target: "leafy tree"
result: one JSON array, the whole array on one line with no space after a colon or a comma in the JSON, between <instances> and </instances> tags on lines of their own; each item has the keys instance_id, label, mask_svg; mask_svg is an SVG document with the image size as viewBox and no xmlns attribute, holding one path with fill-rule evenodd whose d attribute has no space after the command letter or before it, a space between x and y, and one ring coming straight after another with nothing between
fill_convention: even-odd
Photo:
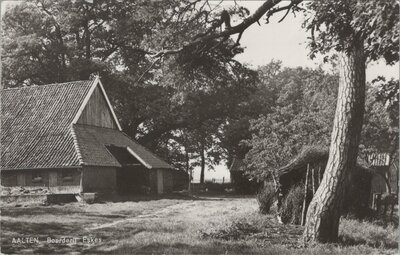
<instances>
[{"instance_id":1,"label":"leafy tree","mask_svg":"<svg viewBox=\"0 0 400 255\"><path fill-rule=\"evenodd\" d=\"M340 75L337 106L331 139L330 156L323 180L308 210L304 241L333 241L337 240L340 206L347 182L349 170L355 166L357 156L364 109L365 73L366 59L375 60L383 56L390 65L398 60L398 32L394 27L398 22L399 5L395 0L363 1L350 0L332 1L315 0L307 3L307 8L313 12L305 25L311 32L313 40L310 45L313 54L320 52L324 54L334 49L338 54ZM193 85L197 88L206 87L208 80L200 78L220 73L212 71L222 67L228 71L223 74L231 74L232 69L228 68L234 55L242 51L240 47L240 40L244 31L253 24L258 22L265 15L267 20L277 12L285 12L281 22L290 11L300 11L299 0L293 0L280 6L281 0L265 0L251 16L244 8L235 7L231 13L213 7L206 1L194 0L181 2L177 1L160 2L156 1L141 1L140 4L122 2L116 13L122 12L121 16L126 15L119 24L125 24L124 19L134 22L139 22L137 27L129 23L120 30L122 41L127 43L120 52L128 54L121 54L125 64L133 60L138 68L127 69L132 72L145 69L146 62L154 67L162 60L168 69L159 68L155 73L145 72L145 74L162 79L169 70L175 70L166 77L182 78L178 85ZM33 18L28 15L20 15L18 22L26 26L21 28L22 34L15 45L8 41L7 45L13 45L10 50L5 46L7 54L12 53L22 45L29 45L32 51L21 63L30 63L32 55L40 66L59 66L64 71L64 58L69 60L65 62L68 66L76 55L67 55L62 31L57 20L53 19L57 12L49 12L53 15L47 16L45 9ZM82 62L78 61L85 70L81 75L87 75L93 68L87 61L87 52L94 44L86 42L96 33L90 30L90 24L99 24L97 20L88 22L90 11L101 11L95 17L101 16L104 10L109 10L107 3L99 1L100 8L86 8L83 1L75 1L77 9L70 13L80 12L88 15L83 21L78 19L79 28L78 35L85 42L82 47L78 47L78 43L73 44L81 51L76 51ZM35 33L23 34L28 30L24 16L33 24L39 24L38 20L43 19L52 24L44 33L53 36L38 41ZM57 56L51 61L40 61L44 55L33 54L42 46L37 42L44 42L43 49L50 41L57 51L46 51L46 59L50 56ZM128 33L140 26L141 22L153 24L139 39L123 36L135 34ZM28 71L34 79L45 79L34 72L30 72L35 66L24 64L25 71L20 71L19 76ZM147 132L164 134L172 129L158 131L156 126L140 125ZM243 21L234 26L229 23L231 15L238 15ZM111 25L100 22L99 33L105 35ZM59 68L51 71L53 79L69 72L58 72ZM25 77L19 80L11 75L9 80L29 83L31 78ZM9 72L13 72L12 64L18 70L13 62L4 64ZM200 86L192 80L188 83L186 77L196 77L195 81L202 81ZM67 7L59 8L59 17L64 18L63 12ZM98 42L101 46L107 37L103 37ZM234 42L230 35L239 35ZM210 60L217 60L216 65L210 64ZM97 61L95 66L102 64L106 61ZM131 45L129 39L139 43ZM76 38L76 32L68 38ZM154 60L150 61L146 56L152 56ZM179 127L180 122L170 126ZM142 10L134 8L148 6ZM213 77L212 81L218 81L218 77ZM141 61L137 61L136 56L141 57ZM96 56L90 49L90 55ZM35 68L42 74L41 68ZM136 75L141 79L143 75Z\"/></svg>"},{"instance_id":2,"label":"leafy tree","mask_svg":"<svg viewBox=\"0 0 400 255\"><path fill-rule=\"evenodd\" d=\"M396 157L398 150L398 134L399 107L398 103L399 91L398 87L399 87L398 81L392 79L388 82L384 77L379 77L373 81L373 85L368 88L366 95L366 104L365 119L362 132L360 151L362 157L368 162L370 158L368 156L375 153L389 153L391 164Z\"/></svg>"},{"instance_id":3,"label":"leafy tree","mask_svg":"<svg viewBox=\"0 0 400 255\"><path fill-rule=\"evenodd\" d=\"M280 69L269 78L265 88L268 91L274 90L276 95L270 97L274 98L272 103L273 107L265 114L251 121L252 137L245 142L251 148L246 157L249 167L251 175L259 179L264 179L274 177L275 171L287 163L294 155L298 154L303 146L310 145L328 145L334 106L337 90L337 76L325 74L322 70L316 70L297 68Z\"/></svg>"},{"instance_id":4,"label":"leafy tree","mask_svg":"<svg viewBox=\"0 0 400 255\"><path fill-rule=\"evenodd\" d=\"M61 82L80 79L88 79L91 73L99 73L120 119L124 131L141 142L160 152L166 137L170 136L176 130L187 128L196 132L195 127L214 120L218 123L228 115L235 112L236 105L247 97L255 74L232 59L239 49L235 53L225 48L231 41L225 42L204 54L190 55L184 53L155 60L148 55L172 45L178 45L190 39L193 35L204 32L207 24L212 22L213 15L203 13L190 1L101 1L65 1L30 0L17 5L6 12L3 21L3 81L4 87Z\"/></svg>"},{"instance_id":5,"label":"leafy tree","mask_svg":"<svg viewBox=\"0 0 400 255\"><path fill-rule=\"evenodd\" d=\"M257 118L262 114L266 114L271 113L278 96L279 85L276 81L276 76L278 72L281 72L281 62L273 60L268 64L257 69L257 76L254 89L249 95L246 101L239 104L235 112L235 116L230 116L222 127L223 129L222 146L227 152L227 166L230 167L234 159L244 160L246 153L250 150L250 146L241 141L251 139L252 133L250 130L250 121Z\"/></svg>"},{"instance_id":6,"label":"leafy tree","mask_svg":"<svg viewBox=\"0 0 400 255\"><path fill-rule=\"evenodd\" d=\"M313 15L306 21L306 28L311 30L314 39L310 45L313 52L320 52L324 54L332 50L338 51L339 69L339 92L331 140L329 158L323 179L308 208L304 240L308 242L316 241L327 242L337 240L341 206L345 191L348 185L350 171L355 167L356 163L363 119L365 95L365 67L367 59L374 60L383 57L390 65L398 60L398 30L394 28L399 19L399 4L395 1L388 1L384 0L378 1L327 1L317 0L307 4L308 8L313 11Z\"/></svg>"}]
</instances>

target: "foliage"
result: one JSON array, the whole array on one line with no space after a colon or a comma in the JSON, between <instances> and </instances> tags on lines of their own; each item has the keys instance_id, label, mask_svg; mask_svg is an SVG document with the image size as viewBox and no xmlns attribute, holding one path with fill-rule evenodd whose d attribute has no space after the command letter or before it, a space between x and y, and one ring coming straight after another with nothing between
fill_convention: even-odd
<instances>
[{"instance_id":1,"label":"foliage","mask_svg":"<svg viewBox=\"0 0 400 255\"><path fill-rule=\"evenodd\" d=\"M304 198L304 184L299 184L297 185L292 187L289 191L287 195L283 198L279 213L280 213L281 218L284 223L295 224L300 224L301 220L302 210Z\"/></svg>"},{"instance_id":2,"label":"foliage","mask_svg":"<svg viewBox=\"0 0 400 255\"><path fill-rule=\"evenodd\" d=\"M205 53L182 52L176 55L169 55L159 59L149 58L150 53L179 45L183 45L197 34L203 32L214 19L214 14L199 11L199 2L170 0L166 1L67 1L29 0L16 5L6 11L3 20L3 34L2 81L5 87L11 87L36 84L44 84L89 78L91 74L99 74L118 116L123 129L129 135L136 138L181 169L186 169L185 147L189 151L191 159L195 159L199 152L199 143L204 143L211 160L210 165L220 161L223 154L218 146L219 128L229 116L233 118L241 103L246 101L253 89L256 73L232 59L239 51L229 51L226 46L232 41L227 41ZM180 130L187 132L190 139L185 145L179 137ZM244 9L231 9L232 14L246 14Z\"/></svg>"},{"instance_id":3,"label":"foliage","mask_svg":"<svg viewBox=\"0 0 400 255\"><path fill-rule=\"evenodd\" d=\"M368 162L367 154L381 152L387 152L393 157L394 157L398 148L398 115L399 111L398 98L398 82L393 79L387 82L383 77L381 77L373 81L373 86L368 87L366 95L366 107L364 119L364 124L361 137L361 156Z\"/></svg>"},{"instance_id":4,"label":"foliage","mask_svg":"<svg viewBox=\"0 0 400 255\"><path fill-rule=\"evenodd\" d=\"M268 184L257 193L256 197L259 207L259 209L262 214L269 214L272 206L276 200L276 190L273 184L271 183L266 183Z\"/></svg>"},{"instance_id":5,"label":"foliage","mask_svg":"<svg viewBox=\"0 0 400 255\"><path fill-rule=\"evenodd\" d=\"M261 116L256 119L251 121L252 138L246 141L246 144L251 147L250 151L246 154L246 160L249 166L251 175L260 179L271 178L275 171L290 161L292 157L300 152L301 148L307 145L319 145L326 146L329 142L329 138L332 120L334 113L334 108L337 86L337 76L327 74L320 70L315 70L298 68L294 69L287 68L282 70L274 71L274 73L265 85L266 91L273 91L269 96L273 98L271 104L276 106L270 108L270 112Z\"/></svg>"},{"instance_id":6,"label":"foliage","mask_svg":"<svg viewBox=\"0 0 400 255\"><path fill-rule=\"evenodd\" d=\"M366 54L370 60L376 60L383 57L388 64L393 64L398 61L399 57L398 53L399 49L399 31L395 27L399 20L399 3L395 0L378 0L360 1L356 0L344 1L331 1L318 0L308 2L307 7L311 12L306 19L304 26L313 34L309 45L311 49L310 57L314 57L317 52L325 54L332 50L339 51L350 51L353 45L362 43Z\"/></svg>"}]
</instances>

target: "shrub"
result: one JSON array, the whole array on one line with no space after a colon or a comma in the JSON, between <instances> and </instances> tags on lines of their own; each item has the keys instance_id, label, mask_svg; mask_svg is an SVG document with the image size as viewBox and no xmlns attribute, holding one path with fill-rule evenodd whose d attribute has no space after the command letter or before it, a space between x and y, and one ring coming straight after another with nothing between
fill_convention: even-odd
<instances>
[{"instance_id":1,"label":"shrub","mask_svg":"<svg viewBox=\"0 0 400 255\"><path fill-rule=\"evenodd\" d=\"M237 194L250 195L256 194L260 187L262 187L262 182L258 182L256 179L250 180L248 176L244 173L240 171L232 171L231 174L231 180L233 184L234 189Z\"/></svg>"},{"instance_id":2,"label":"shrub","mask_svg":"<svg viewBox=\"0 0 400 255\"><path fill-rule=\"evenodd\" d=\"M289 191L285 198L283 198L282 203L280 209L280 214L283 222L285 223L296 224L300 224L301 222L301 218L304 196L304 184L298 184L300 185L293 186Z\"/></svg>"},{"instance_id":3,"label":"shrub","mask_svg":"<svg viewBox=\"0 0 400 255\"><path fill-rule=\"evenodd\" d=\"M262 214L265 214L270 213L271 209L272 206L275 201L276 195L276 193L274 185L271 183L267 183L267 184L262 190L257 193L257 196L256 196L259 207L259 209Z\"/></svg>"}]
</instances>

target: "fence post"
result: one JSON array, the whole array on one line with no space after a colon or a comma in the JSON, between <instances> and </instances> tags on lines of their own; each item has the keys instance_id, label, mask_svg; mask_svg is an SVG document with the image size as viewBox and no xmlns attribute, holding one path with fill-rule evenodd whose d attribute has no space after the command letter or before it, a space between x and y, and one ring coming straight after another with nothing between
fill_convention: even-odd
<instances>
[{"instance_id":1,"label":"fence post","mask_svg":"<svg viewBox=\"0 0 400 255\"><path fill-rule=\"evenodd\" d=\"M313 165L311 172L312 176L312 185L313 195L314 195L316 190L315 183L315 169Z\"/></svg>"},{"instance_id":2,"label":"fence post","mask_svg":"<svg viewBox=\"0 0 400 255\"><path fill-rule=\"evenodd\" d=\"M306 209L307 192L308 184L309 168L309 164L307 164L307 169L305 181L304 196L303 206L302 210L301 221L301 225L303 226L305 225Z\"/></svg>"}]
</instances>

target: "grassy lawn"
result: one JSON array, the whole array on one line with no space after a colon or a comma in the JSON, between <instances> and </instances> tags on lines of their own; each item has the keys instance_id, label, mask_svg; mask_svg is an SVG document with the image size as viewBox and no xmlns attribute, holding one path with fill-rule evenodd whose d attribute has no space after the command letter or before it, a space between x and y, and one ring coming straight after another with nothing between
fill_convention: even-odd
<instances>
[{"instance_id":1,"label":"grassy lawn","mask_svg":"<svg viewBox=\"0 0 400 255\"><path fill-rule=\"evenodd\" d=\"M65 254L69 253L112 254L231 254L387 254L395 254L397 247L397 229L391 226L385 228L376 224L351 220L343 220L340 227L341 244L327 244L304 248L300 240L303 227L278 224L272 215L261 215L257 212L258 208L256 200L250 197L213 197L193 199L175 197L143 201L112 202L93 204L74 203L62 205L15 207L3 207L1 211L1 245L2 253L32 253ZM13 238L38 237L41 242L31 244L13 243ZM47 243L48 236L53 239L68 238L78 238L75 243Z\"/></svg>"}]
</instances>

